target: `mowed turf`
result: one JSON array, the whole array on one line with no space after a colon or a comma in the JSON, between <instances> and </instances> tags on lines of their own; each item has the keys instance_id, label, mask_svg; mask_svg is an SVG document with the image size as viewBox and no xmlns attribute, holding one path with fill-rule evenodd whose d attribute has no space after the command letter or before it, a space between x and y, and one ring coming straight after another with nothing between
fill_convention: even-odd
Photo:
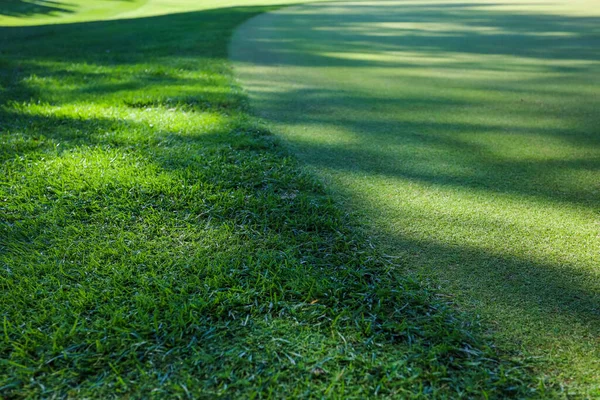
<instances>
[{"instance_id":1,"label":"mowed turf","mask_svg":"<svg viewBox=\"0 0 600 400\"><path fill-rule=\"evenodd\" d=\"M319 4L289 8L252 19L236 33L231 50L242 83L250 92L253 106L329 186L351 211L361 213L376 246L382 246L403 271L438 287L468 312L481 317L499 345L537 360L538 372L561 382L571 394L600 397L600 89L600 4L594 1L381 1Z\"/></svg>"},{"instance_id":2,"label":"mowed turf","mask_svg":"<svg viewBox=\"0 0 600 400\"><path fill-rule=\"evenodd\" d=\"M52 26L0 28L0 398L190 398L403 397L558 397L561 388L530 370L529 361L493 348L473 318L459 315L447 298L404 276L394 258L385 258L351 227L352 221L326 193L322 186L283 151L269 131L249 114L245 97L233 79L226 48L233 30L245 20L272 8L247 6L192 12L198 2L154 2L126 12L161 13L165 4L178 14L113 21L60 24L78 19L77 12L56 15L23 13L24 24L52 17ZM1 2L0 11L4 16L19 6L51 2ZM85 2L51 3L54 7L87 7Z\"/></svg>"},{"instance_id":3,"label":"mowed turf","mask_svg":"<svg viewBox=\"0 0 600 400\"><path fill-rule=\"evenodd\" d=\"M0 26L12 26L35 25L83 21L93 19L104 19L117 16L122 13L138 9L147 0L84 0L64 1L42 0L3 0L0 6Z\"/></svg>"},{"instance_id":4,"label":"mowed turf","mask_svg":"<svg viewBox=\"0 0 600 400\"><path fill-rule=\"evenodd\" d=\"M68 1L58 0L2 0L0 7L0 26L29 26L49 24L62 24L86 21L109 20L135 18L230 7L241 6L257 6L294 4L299 2L295 0L178 0L72 0ZM301 3L308 3L323 0L306 0Z\"/></svg>"}]
</instances>

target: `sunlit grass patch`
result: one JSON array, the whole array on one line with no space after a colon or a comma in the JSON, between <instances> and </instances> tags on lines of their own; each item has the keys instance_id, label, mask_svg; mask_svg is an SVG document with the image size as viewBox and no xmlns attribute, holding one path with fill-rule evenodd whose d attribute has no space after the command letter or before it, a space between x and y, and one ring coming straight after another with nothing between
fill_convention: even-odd
<instances>
[{"instance_id":1,"label":"sunlit grass patch","mask_svg":"<svg viewBox=\"0 0 600 400\"><path fill-rule=\"evenodd\" d=\"M4 0L0 8L0 25L10 26L33 25L37 25L47 23L57 23L83 21L91 19L102 19L114 16L124 12L134 10L147 2L147 0L72 0L67 2L63 1L39 0Z\"/></svg>"},{"instance_id":2,"label":"sunlit grass patch","mask_svg":"<svg viewBox=\"0 0 600 400\"><path fill-rule=\"evenodd\" d=\"M600 9L593 1L521 2L468 1L423 1L341 2L292 7L258 17L241 27L232 41L231 55L242 83L248 89L254 108L287 140L287 144L323 179L348 209L361 214L375 243L397 260L403 271L428 282L451 296L463 309L482 317L499 345L543 361L536 370L559 381L571 396L598 397L600 369L598 348L600 289L598 214L600 156L599 137Z\"/></svg>"},{"instance_id":3,"label":"sunlit grass patch","mask_svg":"<svg viewBox=\"0 0 600 400\"><path fill-rule=\"evenodd\" d=\"M282 149L268 128L249 113L246 97L234 81L226 50L233 28L268 7L245 7L119 21L0 29L0 310L0 395L10 397L205 397L352 397L385 396L442 397L463 394L477 396L536 396L551 392L544 379L530 374L526 360L513 360L482 339L476 322L455 313L452 304L397 272L396 265L371 248L319 182ZM170 2L183 12L192 3Z\"/></svg>"}]
</instances>

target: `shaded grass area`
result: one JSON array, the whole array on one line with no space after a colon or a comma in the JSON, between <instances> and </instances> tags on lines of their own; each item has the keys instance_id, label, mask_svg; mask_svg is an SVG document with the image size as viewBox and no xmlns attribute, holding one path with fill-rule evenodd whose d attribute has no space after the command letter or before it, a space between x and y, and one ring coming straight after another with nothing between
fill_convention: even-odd
<instances>
[{"instance_id":1,"label":"shaded grass area","mask_svg":"<svg viewBox=\"0 0 600 400\"><path fill-rule=\"evenodd\" d=\"M103 19L114 16L120 13L133 10L145 4L149 0L73 0L69 1L55 0L3 0L0 4L0 26L40 25L45 24L84 21L92 19Z\"/></svg>"},{"instance_id":2,"label":"shaded grass area","mask_svg":"<svg viewBox=\"0 0 600 400\"><path fill-rule=\"evenodd\" d=\"M240 6L249 7L277 4L281 6L298 3L294 0L189 0L51 0L1 0L0 5L0 26L37 26L49 24L61 24L119 19L127 19L165 15L187 12L194 12ZM324 0L305 0L306 3Z\"/></svg>"},{"instance_id":3,"label":"shaded grass area","mask_svg":"<svg viewBox=\"0 0 600 400\"><path fill-rule=\"evenodd\" d=\"M61 3L49 0L34 0L30 1L26 0L5 0L0 5L0 15L16 17L19 17L43 14L62 13L67 13L71 11Z\"/></svg>"},{"instance_id":4,"label":"shaded grass area","mask_svg":"<svg viewBox=\"0 0 600 400\"><path fill-rule=\"evenodd\" d=\"M261 16L241 28L234 39L231 55L237 60L242 83L248 88L255 107L285 137L292 149L338 192L337 200L345 200L349 209L360 211L376 241L408 272L452 295L465 310L482 316L499 344L545 361L539 371L560 380L571 394L596 398L599 394L600 268L599 213L600 117L600 10L594 2L545 2L493 1L461 2L427 1L415 2L381 1L300 6Z\"/></svg>"},{"instance_id":5,"label":"shaded grass area","mask_svg":"<svg viewBox=\"0 0 600 400\"><path fill-rule=\"evenodd\" d=\"M0 28L0 366L0 395L7 397L329 397L362 398L376 395L401 397L526 397L553 396L544 379L532 375L526 364L492 347L472 320L459 317L446 299L398 273L394 262L381 256L351 229L351 222L312 177L302 172L294 159L287 156L268 131L248 114L245 98L233 81L225 50L233 28L268 7L239 7L143 19L22 28Z\"/></svg>"}]
</instances>

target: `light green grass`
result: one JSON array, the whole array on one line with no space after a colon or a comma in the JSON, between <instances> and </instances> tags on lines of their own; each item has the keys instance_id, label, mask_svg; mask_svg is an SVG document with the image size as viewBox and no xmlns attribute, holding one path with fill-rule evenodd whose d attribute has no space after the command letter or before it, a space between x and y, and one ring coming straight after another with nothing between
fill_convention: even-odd
<instances>
[{"instance_id":1,"label":"light green grass","mask_svg":"<svg viewBox=\"0 0 600 400\"><path fill-rule=\"evenodd\" d=\"M0 26L12 26L35 25L84 21L92 19L105 19L117 16L122 13L137 9L149 0L80 0L64 1L42 0L3 0L0 6Z\"/></svg>"},{"instance_id":2,"label":"light green grass","mask_svg":"<svg viewBox=\"0 0 600 400\"><path fill-rule=\"evenodd\" d=\"M399 273L394 260L382 257L351 227L351 221L316 181L282 150L273 136L248 113L245 97L234 81L227 57L227 44L234 28L249 18L272 8L247 6L196 12L176 7L177 15L96 22L27 27L0 28L0 398L321 398L411 397L415 398L480 397L549 397L560 389L531 372L527 361L493 348L472 318L460 316L447 299ZM67 14L62 22L73 22L77 15ZM38 16L24 17L23 23L33 23Z\"/></svg>"},{"instance_id":3,"label":"light green grass","mask_svg":"<svg viewBox=\"0 0 600 400\"><path fill-rule=\"evenodd\" d=\"M255 109L285 137L290 147L324 179L351 211L361 212L375 243L403 266L403 270L438 287L473 315L480 315L500 346L540 360L538 371L560 381L574 394L600 397L600 214L600 7L597 2L389 1L304 5L257 17L237 32L232 49L242 83L249 89Z\"/></svg>"},{"instance_id":4,"label":"light green grass","mask_svg":"<svg viewBox=\"0 0 600 400\"><path fill-rule=\"evenodd\" d=\"M291 4L300 3L296 0L72 0L66 1L44 0L2 0L0 7L0 26L26 26L50 24L61 24L102 20L125 19L172 14L177 13L241 6L258 6ZM302 3L307 3L324 0L307 0Z\"/></svg>"}]
</instances>

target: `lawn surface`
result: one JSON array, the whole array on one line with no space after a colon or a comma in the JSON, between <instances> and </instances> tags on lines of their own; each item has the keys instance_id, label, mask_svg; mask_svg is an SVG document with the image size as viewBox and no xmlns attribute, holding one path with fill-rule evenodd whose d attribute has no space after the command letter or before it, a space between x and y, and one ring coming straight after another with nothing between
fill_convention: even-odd
<instances>
[{"instance_id":1,"label":"lawn surface","mask_svg":"<svg viewBox=\"0 0 600 400\"><path fill-rule=\"evenodd\" d=\"M401 270L438 288L471 314L481 316L499 346L539 361L537 371L562 383L571 394L600 397L600 198L600 5L594 1L481 1L416 1L342 2L288 8L252 19L235 34L231 50L241 81L251 94L252 106L329 187L348 210L360 213L373 242L401 265Z\"/></svg>"},{"instance_id":2,"label":"lawn surface","mask_svg":"<svg viewBox=\"0 0 600 400\"><path fill-rule=\"evenodd\" d=\"M281 5L300 3L296 0L71 0L67 1L59 0L2 0L0 7L0 26L26 26L50 24L62 24L86 21L106 20L136 18L186 12L241 6L254 6ZM301 3L308 3L321 0L306 0Z\"/></svg>"},{"instance_id":3,"label":"lawn surface","mask_svg":"<svg viewBox=\"0 0 600 400\"><path fill-rule=\"evenodd\" d=\"M197 11L199 2L52 2L41 1L2 1L0 10L7 25L53 23L45 26L0 27L0 397L7 398L203 398L312 397L365 398L377 395L391 397L529 397L558 395L559 388L532 370L527 360L493 348L474 318L459 314L446 297L406 277L394 258L387 258L373 249L317 181L288 156L268 130L249 114L245 96L233 79L226 48L234 29L249 18L272 8L243 6ZM86 19L124 18L117 21L80 22ZM94 4L107 12L89 11ZM72 10L50 12L48 7Z\"/></svg>"}]
</instances>

